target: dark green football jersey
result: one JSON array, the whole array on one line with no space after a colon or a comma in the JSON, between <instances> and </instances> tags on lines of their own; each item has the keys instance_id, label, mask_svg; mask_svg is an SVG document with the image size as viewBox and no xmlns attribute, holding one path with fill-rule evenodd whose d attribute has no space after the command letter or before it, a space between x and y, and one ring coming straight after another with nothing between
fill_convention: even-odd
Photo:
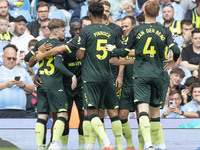
<instances>
[{"instance_id":1,"label":"dark green football jersey","mask_svg":"<svg viewBox=\"0 0 200 150\"><path fill-rule=\"evenodd\" d=\"M88 82L107 82L112 78L112 74L109 62L110 56L110 52L106 51L105 44L110 44L114 45L115 41L115 38L114 33L110 28L103 24L92 24L83 28L82 28L79 35L80 35L81 50L85 50L85 55L83 59L81 60L82 64L82 80Z\"/></svg>"},{"instance_id":2,"label":"dark green football jersey","mask_svg":"<svg viewBox=\"0 0 200 150\"><path fill-rule=\"evenodd\" d=\"M123 33L121 27L113 23L109 23L108 27L112 30L114 31L115 35L115 44L117 48L121 48L123 46L121 38ZM116 66L111 64L111 69L115 80L117 78L119 70L119 66Z\"/></svg>"},{"instance_id":3,"label":"dark green football jersey","mask_svg":"<svg viewBox=\"0 0 200 150\"><path fill-rule=\"evenodd\" d=\"M63 82L62 73L55 68L54 63L54 57L52 56L44 58L42 61L39 62L39 74L42 81L42 89L63 89ZM63 43L55 39L44 39L40 41L39 41L34 48L33 52L39 51L38 50L39 48L42 44L47 43L45 44L51 43L53 48L57 46L63 45Z\"/></svg>"},{"instance_id":4,"label":"dark green football jersey","mask_svg":"<svg viewBox=\"0 0 200 150\"><path fill-rule=\"evenodd\" d=\"M133 65L125 65L123 77L123 87L131 87L133 84L133 78L132 80L133 72ZM122 41L125 46L127 46L128 37L124 35L122 35ZM133 59L136 59L133 57L126 56L125 59L128 60L132 59L134 61Z\"/></svg>"},{"instance_id":5,"label":"dark green football jersey","mask_svg":"<svg viewBox=\"0 0 200 150\"><path fill-rule=\"evenodd\" d=\"M71 52L72 53L64 53L63 57L64 59L64 64L66 68L74 74L76 75L77 79L77 85L76 89L80 89L82 85L81 74L81 61L78 59L77 58L76 53L80 46L78 39L79 39L79 35L76 36L72 39L66 42L67 43L70 48ZM69 87L71 90L71 86L72 82L71 78L65 75L63 77L64 85L65 87ZM69 45L72 44L76 46L77 47L71 47Z\"/></svg>"},{"instance_id":6,"label":"dark green football jersey","mask_svg":"<svg viewBox=\"0 0 200 150\"><path fill-rule=\"evenodd\" d=\"M144 24L135 27L130 33L128 37L127 48L124 52L126 53L123 54L127 54L129 52L125 52L126 51L130 51L134 46L135 48L135 60L133 68L133 76L136 77L148 77L159 78L163 78L163 60L165 48L167 45L169 48L177 44L175 43L170 31L166 28L156 23L152 23L150 24L142 23ZM174 51L177 60L179 53L180 52L176 49L178 51ZM117 50L114 49L114 52L117 53Z\"/></svg>"}]
</instances>

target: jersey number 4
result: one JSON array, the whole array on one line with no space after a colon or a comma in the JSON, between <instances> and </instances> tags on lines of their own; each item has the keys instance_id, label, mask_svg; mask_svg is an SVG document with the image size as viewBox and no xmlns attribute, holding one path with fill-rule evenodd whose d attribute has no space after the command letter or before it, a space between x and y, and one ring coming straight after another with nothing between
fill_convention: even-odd
<instances>
[{"instance_id":1,"label":"jersey number 4","mask_svg":"<svg viewBox=\"0 0 200 150\"><path fill-rule=\"evenodd\" d=\"M150 46L150 49L148 49L152 39L152 37L148 37L143 50L143 54L148 54L151 56L149 57L154 57L155 53L156 55L155 46Z\"/></svg>"},{"instance_id":2,"label":"jersey number 4","mask_svg":"<svg viewBox=\"0 0 200 150\"><path fill-rule=\"evenodd\" d=\"M45 65L44 59L42 61L39 66L40 69L44 64L46 67L46 68L44 68L45 69L39 71L39 75L40 74L52 75L54 73L55 69L54 65L51 63L53 61L53 57L48 57L44 58L47 59L48 60L46 64ZM51 70L48 70L49 68ZM48 68L47 70L47 66Z\"/></svg>"},{"instance_id":3,"label":"jersey number 4","mask_svg":"<svg viewBox=\"0 0 200 150\"><path fill-rule=\"evenodd\" d=\"M104 53L102 55L98 54L95 56L100 60L102 60L106 58L108 53L106 50L107 49L103 46L100 45L103 44L107 44L107 40L105 39L98 39L97 41L97 45L96 49L97 51L101 51Z\"/></svg>"}]
</instances>

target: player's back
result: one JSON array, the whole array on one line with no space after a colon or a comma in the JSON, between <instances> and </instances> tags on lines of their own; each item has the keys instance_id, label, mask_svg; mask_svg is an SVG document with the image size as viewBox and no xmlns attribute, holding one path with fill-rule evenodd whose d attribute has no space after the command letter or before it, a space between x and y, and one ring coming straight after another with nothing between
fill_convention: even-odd
<instances>
[{"instance_id":1,"label":"player's back","mask_svg":"<svg viewBox=\"0 0 200 150\"><path fill-rule=\"evenodd\" d=\"M169 34L167 29L162 26L155 23L149 24L145 24L145 23L141 25L134 28L131 32L135 38L135 53L136 59L134 63L134 71L133 73L134 77L146 77L163 78L163 62L164 52L166 44L171 42L173 41L169 41L169 39L173 40L173 38L169 38L170 34Z\"/></svg>"},{"instance_id":2,"label":"player's back","mask_svg":"<svg viewBox=\"0 0 200 150\"><path fill-rule=\"evenodd\" d=\"M63 84L62 73L61 73L55 68L54 63L54 56L44 58L41 62L40 60L39 69L39 74L42 81L42 89L59 89L63 87ZM37 51L42 44L46 43L46 44L50 43L52 44L52 48L63 44L63 43L55 39L44 39L37 43L37 44L34 49L34 51Z\"/></svg>"},{"instance_id":3,"label":"player's back","mask_svg":"<svg viewBox=\"0 0 200 150\"><path fill-rule=\"evenodd\" d=\"M81 48L85 48L85 55L83 60L82 58L82 78L84 81L91 82L108 82L112 76L111 70L109 62L110 57L110 53L106 51L105 47L105 44L114 44L115 40L114 33L110 28L103 24L93 24L81 29L80 35L81 39Z\"/></svg>"}]
</instances>

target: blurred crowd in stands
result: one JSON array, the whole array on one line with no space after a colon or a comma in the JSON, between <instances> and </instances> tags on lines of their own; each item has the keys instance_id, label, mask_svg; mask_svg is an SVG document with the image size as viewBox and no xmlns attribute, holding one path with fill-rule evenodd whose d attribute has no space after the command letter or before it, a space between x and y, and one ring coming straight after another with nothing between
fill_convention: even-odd
<instances>
[{"instance_id":1,"label":"blurred crowd in stands","mask_svg":"<svg viewBox=\"0 0 200 150\"><path fill-rule=\"evenodd\" d=\"M72 38L74 32L79 33L80 28L92 23L89 18L88 7L90 3L100 1L98 0L31 0L0 0L0 118L32 118L36 117L37 92L33 82L39 67L38 62L32 69L24 60L25 55L32 49L38 41L49 37L50 33L48 26L49 21L54 18L63 19L66 23L66 32L65 36L66 40ZM157 22L170 29L171 32L181 51L181 56L174 67L168 72L169 76L169 85L167 91L166 99L163 110L161 108L161 118L186 118L191 116L186 113L189 112L195 112L199 115L200 105L200 21L200 0L156 0L160 6L160 11L157 17ZM127 31L131 25L124 26L123 19L126 16L133 16L136 20L136 25L141 25L144 21L144 14L142 13L146 0L102 0L101 2L104 7L104 14L106 15L108 23L113 23L121 27L122 31L125 37ZM173 58L173 53L170 49L166 48L165 53L165 58ZM81 25L77 23L78 21Z\"/></svg>"}]
</instances>

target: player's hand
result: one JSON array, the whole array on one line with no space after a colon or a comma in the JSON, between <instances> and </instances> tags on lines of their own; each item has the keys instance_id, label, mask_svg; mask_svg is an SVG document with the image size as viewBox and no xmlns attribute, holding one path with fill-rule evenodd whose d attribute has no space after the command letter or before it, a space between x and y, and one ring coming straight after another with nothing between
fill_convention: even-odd
<instances>
[{"instance_id":1,"label":"player's hand","mask_svg":"<svg viewBox=\"0 0 200 150\"><path fill-rule=\"evenodd\" d=\"M77 84L77 79L75 75L73 75L72 80L71 89L74 90L76 88Z\"/></svg>"},{"instance_id":2,"label":"player's hand","mask_svg":"<svg viewBox=\"0 0 200 150\"><path fill-rule=\"evenodd\" d=\"M35 54L35 61L39 62L40 61L44 58L44 53L43 53L39 51L38 50Z\"/></svg>"},{"instance_id":3,"label":"player's hand","mask_svg":"<svg viewBox=\"0 0 200 150\"><path fill-rule=\"evenodd\" d=\"M116 49L116 46L115 45L107 44L106 43L105 47L107 51L112 52L115 47Z\"/></svg>"},{"instance_id":4,"label":"player's hand","mask_svg":"<svg viewBox=\"0 0 200 150\"><path fill-rule=\"evenodd\" d=\"M172 59L174 58L169 58L168 60L164 61L164 62L168 63L163 67L165 72L166 71L167 71L172 68L175 64L176 62Z\"/></svg>"},{"instance_id":5,"label":"player's hand","mask_svg":"<svg viewBox=\"0 0 200 150\"><path fill-rule=\"evenodd\" d=\"M11 87L16 84L17 81L15 80L8 80L6 83L7 87Z\"/></svg>"},{"instance_id":6,"label":"player's hand","mask_svg":"<svg viewBox=\"0 0 200 150\"><path fill-rule=\"evenodd\" d=\"M38 50L43 53L48 50L51 49L52 45L51 43L45 44L47 43L45 43L41 45Z\"/></svg>"},{"instance_id":7,"label":"player's hand","mask_svg":"<svg viewBox=\"0 0 200 150\"><path fill-rule=\"evenodd\" d=\"M116 89L119 90L121 87L122 89L123 82L122 77L117 77L116 81L115 82Z\"/></svg>"}]
</instances>

